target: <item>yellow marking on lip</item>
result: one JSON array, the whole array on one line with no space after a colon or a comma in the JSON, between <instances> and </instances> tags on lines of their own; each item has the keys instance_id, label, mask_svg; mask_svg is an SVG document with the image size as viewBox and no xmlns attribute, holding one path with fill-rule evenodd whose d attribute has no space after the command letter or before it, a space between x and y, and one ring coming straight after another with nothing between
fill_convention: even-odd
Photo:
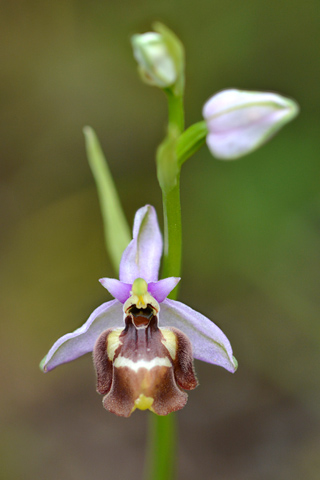
<instances>
[{"instance_id":1,"label":"yellow marking on lip","mask_svg":"<svg viewBox=\"0 0 320 480\"><path fill-rule=\"evenodd\" d=\"M145 308L147 304L146 303L144 299L145 295L145 294L143 295L138 295L138 300L137 304L136 304L138 308Z\"/></svg>"},{"instance_id":2,"label":"yellow marking on lip","mask_svg":"<svg viewBox=\"0 0 320 480\"><path fill-rule=\"evenodd\" d=\"M152 410L151 408L154 401L155 400L151 397L147 397L143 394L139 394L141 395L135 400L135 407L133 408L137 408L141 410L145 410L149 409Z\"/></svg>"},{"instance_id":3,"label":"yellow marking on lip","mask_svg":"<svg viewBox=\"0 0 320 480\"><path fill-rule=\"evenodd\" d=\"M177 339L175 334L171 330L163 328L159 328L164 338L160 342L165 346L169 353L172 359L175 360L176 356L177 348Z\"/></svg>"},{"instance_id":4,"label":"yellow marking on lip","mask_svg":"<svg viewBox=\"0 0 320 480\"><path fill-rule=\"evenodd\" d=\"M113 361L116 349L123 343L119 340L119 337L123 329L122 328L118 328L109 333L107 337L107 354L110 361Z\"/></svg>"}]
</instances>

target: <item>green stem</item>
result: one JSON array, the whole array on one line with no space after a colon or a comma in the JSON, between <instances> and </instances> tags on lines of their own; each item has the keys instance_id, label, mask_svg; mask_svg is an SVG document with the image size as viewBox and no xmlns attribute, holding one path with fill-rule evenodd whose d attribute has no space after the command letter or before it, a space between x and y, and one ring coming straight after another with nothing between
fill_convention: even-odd
<instances>
[{"instance_id":1,"label":"green stem","mask_svg":"<svg viewBox=\"0 0 320 480\"><path fill-rule=\"evenodd\" d=\"M181 212L180 195L180 169L177 165L176 148L176 141L169 144L173 150L168 156L175 164L175 183L168 189L162 187L163 210L164 220L164 246L163 269L162 274L163 278L171 276L179 277L181 272L182 244ZM168 102L168 139L173 131L173 137L179 138L184 129L184 108L182 96L175 96L171 90L166 91ZM170 298L177 299L178 290L176 287L170 295ZM166 162L162 162L162 166L166 166ZM164 149L164 154L168 153ZM163 145L167 140L165 139Z\"/></svg>"},{"instance_id":2,"label":"green stem","mask_svg":"<svg viewBox=\"0 0 320 480\"><path fill-rule=\"evenodd\" d=\"M163 192L164 231L164 245L163 268L162 274L164 278L171 276L179 277L181 272L182 244L181 212L180 199L180 179L177 177L177 184L168 192ZM176 299L178 291L177 287L170 293L170 298Z\"/></svg>"},{"instance_id":3,"label":"green stem","mask_svg":"<svg viewBox=\"0 0 320 480\"><path fill-rule=\"evenodd\" d=\"M168 123L169 123L168 127L169 131L173 126L176 129L178 134L182 133L184 129L184 113L183 96L177 96L173 93L171 89L167 89L165 92L167 96L168 104Z\"/></svg>"},{"instance_id":4,"label":"green stem","mask_svg":"<svg viewBox=\"0 0 320 480\"><path fill-rule=\"evenodd\" d=\"M176 437L175 418L174 414L170 414L164 417L153 414L150 414L149 421L149 428L148 461L147 465L146 478L152 480L170 480L174 478L175 466L175 451Z\"/></svg>"},{"instance_id":5,"label":"green stem","mask_svg":"<svg viewBox=\"0 0 320 480\"><path fill-rule=\"evenodd\" d=\"M157 153L158 178L162 191L164 219L164 252L162 278L173 276L179 277L181 270L181 260L182 240L180 194L180 169L177 163L176 146L176 140L184 130L184 113L182 96L175 96L170 89L166 90L168 102L168 134L160 146ZM175 471L176 447L176 430L174 413L164 417L150 415L150 439L149 443L147 480L173 480ZM178 291L176 287L170 294L170 298L176 299Z\"/></svg>"}]
</instances>

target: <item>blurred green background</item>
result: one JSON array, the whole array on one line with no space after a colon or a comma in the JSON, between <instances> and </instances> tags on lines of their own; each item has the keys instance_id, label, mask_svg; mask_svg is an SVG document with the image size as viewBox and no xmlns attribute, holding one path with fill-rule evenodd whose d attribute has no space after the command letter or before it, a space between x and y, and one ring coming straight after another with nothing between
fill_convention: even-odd
<instances>
[{"instance_id":1,"label":"blurred green background","mask_svg":"<svg viewBox=\"0 0 320 480\"><path fill-rule=\"evenodd\" d=\"M80 326L96 306L110 298L97 279L114 275L105 251L101 218L94 183L86 160L82 128L90 124L98 133L131 225L135 210L146 203L155 204L161 220L161 195L155 177L154 151L165 133L166 105L163 93L140 83L129 41L131 34L147 31L155 19L165 23L176 32L185 45L187 57L186 112L187 125L201 119L202 104L215 92L225 88L273 90L298 100L302 114L262 149L234 163L214 160L205 147L186 164L182 173L182 194L184 250L180 299L215 320L229 337L240 367L234 376L217 367L195 362L201 386L189 395L188 406L178 414L180 434L179 479L226 480L316 480L320 477L319 324L320 234L320 102L319 75L320 9L318 0L289 2L285 0L118 1L58 0L50 2L14 0L1 3L0 151L2 168L0 198L1 220L1 385L0 406L1 480L107 479L141 479L143 467L147 412L137 412L128 420L117 418L102 408L89 355L44 376L38 369L39 361L59 336Z\"/></svg>"}]
</instances>

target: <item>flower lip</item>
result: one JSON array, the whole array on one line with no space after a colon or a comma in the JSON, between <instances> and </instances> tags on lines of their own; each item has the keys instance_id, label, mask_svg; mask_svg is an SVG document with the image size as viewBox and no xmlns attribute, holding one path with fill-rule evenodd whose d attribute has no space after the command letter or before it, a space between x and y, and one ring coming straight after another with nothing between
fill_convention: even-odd
<instances>
[{"instance_id":1,"label":"flower lip","mask_svg":"<svg viewBox=\"0 0 320 480\"><path fill-rule=\"evenodd\" d=\"M181 332L175 329L159 329L157 316L151 316L148 328L142 329L135 326L132 320L132 315L127 315L126 320L126 328L122 331L107 330L100 335L94 347L93 358L97 376L97 391L104 396L103 405L109 411L123 417L129 417L137 408L143 410L149 409L159 415L165 415L182 408L186 404L187 398L186 390L192 390L198 385L194 370L191 344L188 338Z\"/></svg>"}]
</instances>

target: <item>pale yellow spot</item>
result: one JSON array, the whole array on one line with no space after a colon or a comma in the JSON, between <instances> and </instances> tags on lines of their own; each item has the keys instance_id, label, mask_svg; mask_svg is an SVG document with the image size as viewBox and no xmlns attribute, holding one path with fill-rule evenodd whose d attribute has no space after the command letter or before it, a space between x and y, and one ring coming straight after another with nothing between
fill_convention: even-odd
<instances>
[{"instance_id":1,"label":"pale yellow spot","mask_svg":"<svg viewBox=\"0 0 320 480\"><path fill-rule=\"evenodd\" d=\"M164 338L161 340L162 344L166 347L170 355L173 360L176 358L177 346L177 340L176 336L173 331L164 328L160 328L162 334Z\"/></svg>"},{"instance_id":2,"label":"pale yellow spot","mask_svg":"<svg viewBox=\"0 0 320 480\"><path fill-rule=\"evenodd\" d=\"M122 328L118 328L109 333L108 337L107 338L107 351L108 357L110 361L113 361L116 349L122 344L122 343L119 338L120 335L123 329Z\"/></svg>"},{"instance_id":3,"label":"pale yellow spot","mask_svg":"<svg viewBox=\"0 0 320 480\"><path fill-rule=\"evenodd\" d=\"M135 400L135 408L137 408L141 410L144 410L151 409L154 399L151 397L147 397L143 394L139 394L141 395Z\"/></svg>"}]
</instances>

